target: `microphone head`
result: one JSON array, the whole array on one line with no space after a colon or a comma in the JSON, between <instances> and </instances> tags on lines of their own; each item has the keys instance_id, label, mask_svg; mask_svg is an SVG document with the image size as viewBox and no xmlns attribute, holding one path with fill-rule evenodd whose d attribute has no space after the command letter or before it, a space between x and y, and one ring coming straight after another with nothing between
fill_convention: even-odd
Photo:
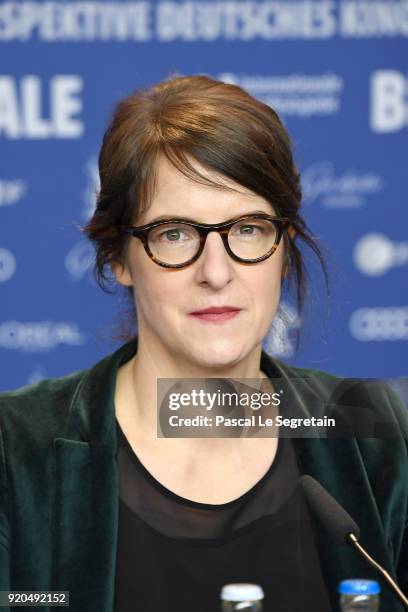
<instances>
[{"instance_id":1,"label":"microphone head","mask_svg":"<svg viewBox=\"0 0 408 612\"><path fill-rule=\"evenodd\" d=\"M347 543L346 536L352 532L358 540L360 535L360 531L358 526L349 514L344 509L328 492L319 482L309 475L304 475L300 478L300 482L308 502L324 526L332 535L338 543L343 544Z\"/></svg>"}]
</instances>

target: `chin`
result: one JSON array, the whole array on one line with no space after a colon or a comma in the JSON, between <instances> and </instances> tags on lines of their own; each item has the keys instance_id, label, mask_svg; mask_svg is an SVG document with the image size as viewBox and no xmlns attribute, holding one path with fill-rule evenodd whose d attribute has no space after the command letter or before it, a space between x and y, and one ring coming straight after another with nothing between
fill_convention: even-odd
<instances>
[{"instance_id":1,"label":"chin","mask_svg":"<svg viewBox=\"0 0 408 612\"><path fill-rule=\"evenodd\" d=\"M203 343L202 347L198 350L193 350L191 356L193 361L203 366L226 366L234 364L241 360L247 353L243 344L238 344L235 338L234 341L229 342L223 341L218 341Z\"/></svg>"}]
</instances>

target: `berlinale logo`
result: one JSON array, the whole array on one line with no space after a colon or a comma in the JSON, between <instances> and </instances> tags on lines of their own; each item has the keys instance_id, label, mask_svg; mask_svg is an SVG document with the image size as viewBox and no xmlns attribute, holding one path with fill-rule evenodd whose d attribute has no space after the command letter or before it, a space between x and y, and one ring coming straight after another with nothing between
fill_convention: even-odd
<instances>
[{"instance_id":1,"label":"berlinale logo","mask_svg":"<svg viewBox=\"0 0 408 612\"><path fill-rule=\"evenodd\" d=\"M82 100L81 96L83 85L81 77L77 75L57 75L51 78L46 85L37 75L27 75L18 80L12 76L0 75L0 135L10 139L47 139L51 138L62 139L80 138L84 131L83 119L79 116L82 111Z\"/></svg>"},{"instance_id":2,"label":"berlinale logo","mask_svg":"<svg viewBox=\"0 0 408 612\"><path fill-rule=\"evenodd\" d=\"M395 70L380 70L372 73L371 80L371 90L370 127L374 132L383 133L390 133L398 131L408 126L408 77L402 73Z\"/></svg>"}]
</instances>

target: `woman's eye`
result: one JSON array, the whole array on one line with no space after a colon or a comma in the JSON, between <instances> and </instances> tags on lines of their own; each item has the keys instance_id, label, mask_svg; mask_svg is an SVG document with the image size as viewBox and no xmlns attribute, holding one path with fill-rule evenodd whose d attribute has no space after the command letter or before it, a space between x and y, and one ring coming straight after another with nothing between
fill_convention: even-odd
<instances>
[{"instance_id":1,"label":"woman's eye","mask_svg":"<svg viewBox=\"0 0 408 612\"><path fill-rule=\"evenodd\" d=\"M181 228L172 228L170 229L164 230L158 234L158 239L162 241L169 242L177 242L188 239L188 236L185 230Z\"/></svg>"},{"instance_id":2,"label":"woman's eye","mask_svg":"<svg viewBox=\"0 0 408 612\"><path fill-rule=\"evenodd\" d=\"M262 228L259 227L254 225L243 225L238 228L240 234L245 235L253 235L257 234L257 231L262 231Z\"/></svg>"},{"instance_id":3,"label":"woman's eye","mask_svg":"<svg viewBox=\"0 0 408 612\"><path fill-rule=\"evenodd\" d=\"M163 233L163 234L168 240L173 241L177 240L179 238L181 233L180 230L168 230L164 232Z\"/></svg>"}]
</instances>

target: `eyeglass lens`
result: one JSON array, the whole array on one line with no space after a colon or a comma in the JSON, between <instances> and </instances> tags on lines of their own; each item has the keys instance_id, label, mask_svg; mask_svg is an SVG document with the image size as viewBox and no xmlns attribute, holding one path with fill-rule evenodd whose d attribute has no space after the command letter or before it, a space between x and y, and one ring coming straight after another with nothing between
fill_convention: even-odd
<instances>
[{"instance_id":1,"label":"eyeglass lens","mask_svg":"<svg viewBox=\"0 0 408 612\"><path fill-rule=\"evenodd\" d=\"M195 256L200 246L200 237L198 231L190 225L182 223L166 223L152 229L149 234L149 247L153 255L163 263L172 264L181 264L189 261ZM276 242L277 230L274 222L266 219L247 219L236 222L230 229L228 235L228 243L231 250L236 256L244 260L256 259L265 255L270 251Z\"/></svg>"}]
</instances>

